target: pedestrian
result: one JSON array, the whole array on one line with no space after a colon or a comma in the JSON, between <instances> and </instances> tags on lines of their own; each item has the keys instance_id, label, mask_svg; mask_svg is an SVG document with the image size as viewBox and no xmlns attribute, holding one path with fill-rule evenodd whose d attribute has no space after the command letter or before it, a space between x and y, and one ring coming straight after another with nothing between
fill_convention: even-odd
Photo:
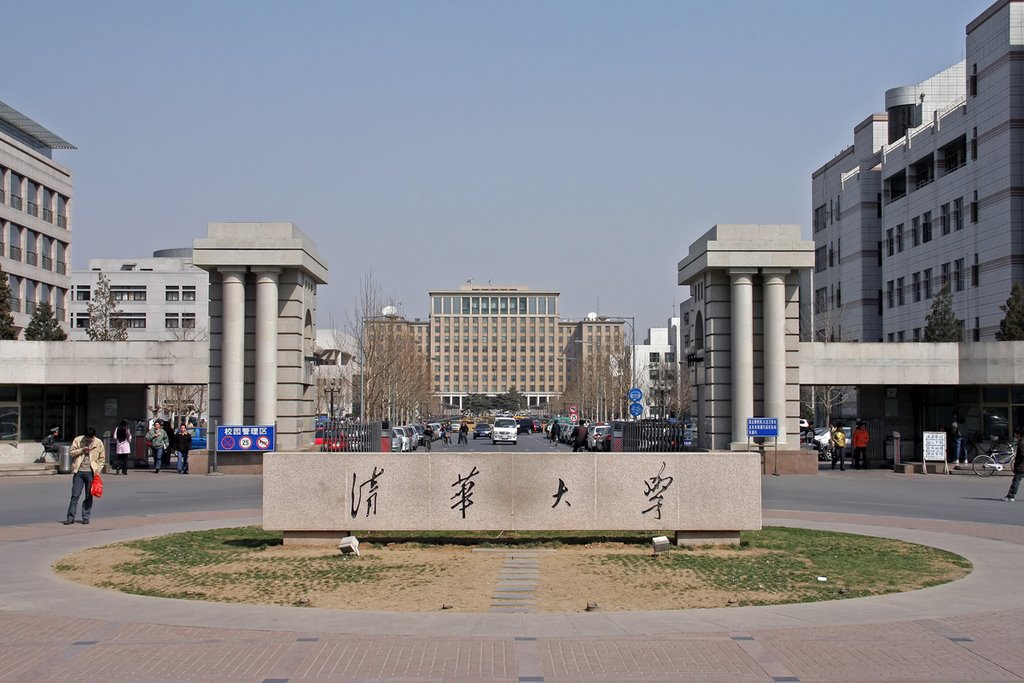
<instances>
[{"instance_id":1,"label":"pedestrian","mask_svg":"<svg viewBox=\"0 0 1024 683\"><path fill-rule=\"evenodd\" d=\"M81 512L81 520L83 524L89 524L93 505L93 498L91 490L94 477L102 471L105 465L105 450L101 439L97 438L95 428L89 426L83 435L76 437L73 441L70 448L70 454L73 458L72 465L72 493L66 516L65 525L73 524L78 508L78 502L84 490L85 494Z\"/></svg>"},{"instance_id":2,"label":"pedestrian","mask_svg":"<svg viewBox=\"0 0 1024 683\"><path fill-rule=\"evenodd\" d=\"M424 426L424 444L427 451L432 450L432 444L434 433L432 426L428 422Z\"/></svg>"},{"instance_id":3,"label":"pedestrian","mask_svg":"<svg viewBox=\"0 0 1024 683\"><path fill-rule=\"evenodd\" d=\"M191 445L192 436L184 422L179 423L178 431L174 435L172 446L177 454L177 472L180 474L188 474L188 455Z\"/></svg>"},{"instance_id":4,"label":"pedestrian","mask_svg":"<svg viewBox=\"0 0 1024 683\"><path fill-rule=\"evenodd\" d=\"M114 461L115 475L120 474L127 475L127 463L132 449L130 435L127 420L121 420L114 432L115 448L115 456Z\"/></svg>"},{"instance_id":5,"label":"pedestrian","mask_svg":"<svg viewBox=\"0 0 1024 683\"><path fill-rule=\"evenodd\" d=\"M585 451L587 447L588 430L585 423L581 422L572 430L573 452Z\"/></svg>"},{"instance_id":6,"label":"pedestrian","mask_svg":"<svg viewBox=\"0 0 1024 683\"><path fill-rule=\"evenodd\" d=\"M169 469L171 465L171 455L173 447L174 430L173 430L170 419L163 421L163 427L165 431L167 439L167 446L164 451L164 455L162 463L162 467Z\"/></svg>"},{"instance_id":7,"label":"pedestrian","mask_svg":"<svg viewBox=\"0 0 1024 683\"><path fill-rule=\"evenodd\" d=\"M858 421L852 434L853 456L853 465L854 469L867 469L867 457L866 453L869 440L869 433L863 421Z\"/></svg>"},{"instance_id":8,"label":"pedestrian","mask_svg":"<svg viewBox=\"0 0 1024 683\"><path fill-rule=\"evenodd\" d=\"M845 433L840 423L837 422L833 424L830 438L832 443L833 449L832 469L834 470L838 459L840 471L845 471L845 456L846 440Z\"/></svg>"},{"instance_id":9,"label":"pedestrian","mask_svg":"<svg viewBox=\"0 0 1024 683\"><path fill-rule=\"evenodd\" d=\"M468 445L468 434L469 430L468 425L464 420L460 424L459 431L458 444L463 445Z\"/></svg>"},{"instance_id":10,"label":"pedestrian","mask_svg":"<svg viewBox=\"0 0 1024 683\"><path fill-rule=\"evenodd\" d=\"M1013 478L1007 494L1002 500L1008 502L1014 502L1022 479L1024 479L1024 430L1020 427L1014 428L1014 448L1015 456L1013 468Z\"/></svg>"},{"instance_id":11,"label":"pedestrian","mask_svg":"<svg viewBox=\"0 0 1024 683\"><path fill-rule=\"evenodd\" d=\"M557 420L552 424L551 431L551 441L557 443L559 439L559 435L561 430L561 425Z\"/></svg>"},{"instance_id":12,"label":"pedestrian","mask_svg":"<svg viewBox=\"0 0 1024 683\"><path fill-rule=\"evenodd\" d=\"M164 459L165 450L169 447L169 440L166 432L163 428L162 422L158 419L154 420L153 427L147 432L146 437L152 447L154 460L154 473L159 473Z\"/></svg>"},{"instance_id":13,"label":"pedestrian","mask_svg":"<svg viewBox=\"0 0 1024 683\"><path fill-rule=\"evenodd\" d=\"M961 419L958 412L954 412L950 432L952 438L953 448L952 460L958 464L967 464L968 460L967 445L964 433Z\"/></svg>"}]
</instances>

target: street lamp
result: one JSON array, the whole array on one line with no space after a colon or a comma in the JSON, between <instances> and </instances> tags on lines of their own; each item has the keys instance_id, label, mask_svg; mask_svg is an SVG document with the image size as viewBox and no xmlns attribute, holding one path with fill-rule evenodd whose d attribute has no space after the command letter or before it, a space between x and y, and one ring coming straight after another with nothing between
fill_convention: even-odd
<instances>
[{"instance_id":1,"label":"street lamp","mask_svg":"<svg viewBox=\"0 0 1024 683\"><path fill-rule=\"evenodd\" d=\"M598 320L603 322L612 321L620 321L624 323L628 323L631 331L630 364L630 390L636 386L636 379L635 375L636 365L635 352L636 354L635 331L635 316L615 316L591 314Z\"/></svg>"}]
</instances>

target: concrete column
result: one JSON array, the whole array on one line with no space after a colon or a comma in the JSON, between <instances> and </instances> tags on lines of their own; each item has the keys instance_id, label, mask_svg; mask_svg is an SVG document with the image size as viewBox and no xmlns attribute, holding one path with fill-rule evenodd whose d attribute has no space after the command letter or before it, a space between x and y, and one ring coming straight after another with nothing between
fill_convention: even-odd
<instances>
[{"instance_id":1,"label":"concrete column","mask_svg":"<svg viewBox=\"0 0 1024 683\"><path fill-rule=\"evenodd\" d=\"M780 427L778 441L779 445L786 443L786 427L787 421L785 395L786 383L785 300L785 279L789 269L762 269L764 305L763 310L764 358L764 386L765 416L778 418Z\"/></svg>"},{"instance_id":2,"label":"concrete column","mask_svg":"<svg viewBox=\"0 0 1024 683\"><path fill-rule=\"evenodd\" d=\"M752 280L756 270L748 269L730 269L731 288L730 292L731 306L731 376L732 400L731 404L732 424L732 444L736 447L746 447L746 418L753 416L753 313Z\"/></svg>"},{"instance_id":3,"label":"concrete column","mask_svg":"<svg viewBox=\"0 0 1024 683\"><path fill-rule=\"evenodd\" d=\"M254 268L256 279L255 369L255 423L262 425L275 425L277 418L277 394L278 382L277 378L278 326L278 282L280 269L276 267Z\"/></svg>"},{"instance_id":4,"label":"concrete column","mask_svg":"<svg viewBox=\"0 0 1024 683\"><path fill-rule=\"evenodd\" d=\"M221 412L221 423L227 425L239 425L243 423L244 368L245 273L245 269L220 269L223 280L222 290L223 326L221 380L222 407Z\"/></svg>"}]
</instances>

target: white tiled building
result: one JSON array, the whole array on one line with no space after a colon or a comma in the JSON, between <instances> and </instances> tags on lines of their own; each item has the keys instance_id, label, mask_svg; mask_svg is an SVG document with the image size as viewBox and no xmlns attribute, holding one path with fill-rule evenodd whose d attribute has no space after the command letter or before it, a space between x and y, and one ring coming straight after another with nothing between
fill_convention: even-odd
<instances>
[{"instance_id":1,"label":"white tiled building","mask_svg":"<svg viewBox=\"0 0 1024 683\"><path fill-rule=\"evenodd\" d=\"M885 91L885 113L870 114L854 128L854 143L812 174L813 224L816 258L808 310L818 340L904 342L920 341L933 299L947 283L952 293L954 312L963 325L963 341L992 341L1003 315L998 307L1007 300L1012 282L1024 280L1023 179L1024 101L1019 92L1024 78L1024 1L999 0L967 26L966 59L922 82Z\"/></svg>"},{"instance_id":2,"label":"white tiled building","mask_svg":"<svg viewBox=\"0 0 1024 683\"><path fill-rule=\"evenodd\" d=\"M667 327L649 328L646 339L635 347L633 355L635 386L643 392L644 397L641 402L645 408L644 417L669 417L661 407L665 404L664 394L670 392L673 384L677 381L679 371L686 371L680 366L684 353L681 347L681 333L680 318L672 317L667 322Z\"/></svg>"},{"instance_id":3,"label":"white tiled building","mask_svg":"<svg viewBox=\"0 0 1024 683\"><path fill-rule=\"evenodd\" d=\"M11 286L11 308L16 329L24 329L39 303L50 302L58 320L66 327L70 275L72 171L52 160L53 149L74 150L74 146L4 103L0 101L0 265Z\"/></svg>"},{"instance_id":4,"label":"white tiled building","mask_svg":"<svg viewBox=\"0 0 1024 683\"><path fill-rule=\"evenodd\" d=\"M193 265L191 248L156 250L151 258L131 259L100 258L90 260L88 270L75 270L72 274L73 295L70 304L71 328L69 337L73 340L87 340L88 308L100 272L108 279L122 319L128 325L128 339L138 341L207 340L209 332L209 277L207 272Z\"/></svg>"}]
</instances>

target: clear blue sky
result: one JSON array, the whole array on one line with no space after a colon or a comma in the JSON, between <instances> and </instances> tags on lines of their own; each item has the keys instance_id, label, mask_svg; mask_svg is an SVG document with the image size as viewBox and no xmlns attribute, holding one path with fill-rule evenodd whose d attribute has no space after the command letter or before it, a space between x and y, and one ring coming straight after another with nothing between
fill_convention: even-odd
<instances>
[{"instance_id":1,"label":"clear blue sky","mask_svg":"<svg viewBox=\"0 0 1024 683\"><path fill-rule=\"evenodd\" d=\"M883 107L885 89L920 82L963 58L966 24L991 4L988 0L709 2L260 2L37 1L3 13L5 65L0 98L72 142L79 150L55 154L75 175L73 268L85 268L89 258L146 255L155 249L188 246L213 221L293 221L316 241L331 267L330 284L319 291L320 327L342 326L360 280L368 272L409 318L427 315L427 291L473 280L560 290L563 317L578 317L598 308L607 315L636 315L638 341L649 326L664 324L688 291L676 285L676 266L691 241L717 222L800 223L809 238L810 174L852 141L852 127Z\"/></svg>"}]
</instances>

